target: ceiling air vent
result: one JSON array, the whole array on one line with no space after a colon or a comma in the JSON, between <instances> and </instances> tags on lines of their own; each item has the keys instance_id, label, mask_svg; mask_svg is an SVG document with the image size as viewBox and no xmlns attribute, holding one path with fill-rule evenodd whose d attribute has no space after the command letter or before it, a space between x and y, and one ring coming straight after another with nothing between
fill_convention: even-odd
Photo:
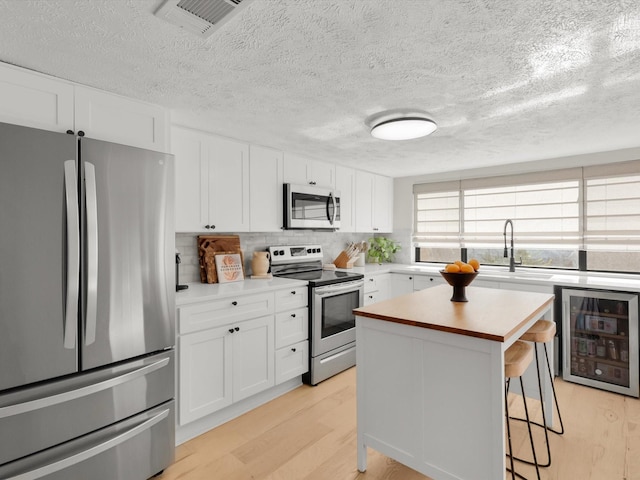
<instances>
[{"instance_id":1,"label":"ceiling air vent","mask_svg":"<svg viewBox=\"0 0 640 480\"><path fill-rule=\"evenodd\" d=\"M206 38L236 14L249 4L252 0L166 0L155 13L155 15L190 32Z\"/></svg>"}]
</instances>

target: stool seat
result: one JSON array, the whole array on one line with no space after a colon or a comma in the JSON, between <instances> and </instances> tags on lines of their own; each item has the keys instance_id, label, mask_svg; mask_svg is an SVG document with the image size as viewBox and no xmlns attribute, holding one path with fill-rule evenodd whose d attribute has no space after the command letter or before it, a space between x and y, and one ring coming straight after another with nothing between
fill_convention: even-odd
<instances>
[{"instance_id":1,"label":"stool seat","mask_svg":"<svg viewBox=\"0 0 640 480\"><path fill-rule=\"evenodd\" d=\"M547 320L538 320L519 339L530 342L542 343L546 343L550 341L554 338L556 331L556 326L555 322Z\"/></svg>"},{"instance_id":2,"label":"stool seat","mask_svg":"<svg viewBox=\"0 0 640 480\"><path fill-rule=\"evenodd\" d=\"M520 340L516 340L504 353L504 362L505 366L504 370L504 374L506 378L520 377L530 364L533 358L533 349L530 344Z\"/></svg>"}]
</instances>

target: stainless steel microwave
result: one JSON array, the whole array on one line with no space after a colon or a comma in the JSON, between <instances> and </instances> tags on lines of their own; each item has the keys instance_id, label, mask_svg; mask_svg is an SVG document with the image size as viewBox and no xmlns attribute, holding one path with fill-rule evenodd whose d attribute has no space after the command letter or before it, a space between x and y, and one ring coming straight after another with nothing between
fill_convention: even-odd
<instances>
[{"instance_id":1,"label":"stainless steel microwave","mask_svg":"<svg viewBox=\"0 0 640 480\"><path fill-rule=\"evenodd\" d=\"M340 194L332 189L309 185L299 185L286 183L284 187L284 229L337 230L340 226Z\"/></svg>"}]
</instances>

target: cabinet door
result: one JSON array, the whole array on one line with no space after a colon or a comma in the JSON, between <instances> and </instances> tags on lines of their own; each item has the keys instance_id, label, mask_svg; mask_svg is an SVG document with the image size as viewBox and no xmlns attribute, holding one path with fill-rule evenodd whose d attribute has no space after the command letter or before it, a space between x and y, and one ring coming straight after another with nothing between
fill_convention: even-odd
<instances>
[{"instance_id":1,"label":"cabinet door","mask_svg":"<svg viewBox=\"0 0 640 480\"><path fill-rule=\"evenodd\" d=\"M308 170L310 177L308 181L315 185L322 187L330 187L331 189L335 189L336 174L335 171L335 165L330 163L318 161L312 161L310 171Z\"/></svg>"},{"instance_id":2,"label":"cabinet door","mask_svg":"<svg viewBox=\"0 0 640 480\"><path fill-rule=\"evenodd\" d=\"M373 194L373 174L366 172L356 170L355 177L355 226L357 232L373 232L373 216L372 218L373 208L372 202Z\"/></svg>"},{"instance_id":3,"label":"cabinet door","mask_svg":"<svg viewBox=\"0 0 640 480\"><path fill-rule=\"evenodd\" d=\"M232 400L232 373L231 369L232 355L232 334L224 327L181 336L178 343L179 353L179 375L178 379L179 391L179 423L182 425L212 413L231 404Z\"/></svg>"},{"instance_id":4,"label":"cabinet door","mask_svg":"<svg viewBox=\"0 0 640 480\"><path fill-rule=\"evenodd\" d=\"M308 339L308 308L305 307L300 309L284 312L277 313L275 317L275 348L278 349Z\"/></svg>"},{"instance_id":5,"label":"cabinet door","mask_svg":"<svg viewBox=\"0 0 640 480\"><path fill-rule=\"evenodd\" d=\"M276 351L275 361L276 379L276 384L282 383L290 379L303 374L307 372L309 367L308 342L306 340L283 348Z\"/></svg>"},{"instance_id":6,"label":"cabinet door","mask_svg":"<svg viewBox=\"0 0 640 480\"><path fill-rule=\"evenodd\" d=\"M252 320L248 320L234 325L233 342L233 400L236 402L275 385L274 358L275 353L274 324L274 316L270 315Z\"/></svg>"},{"instance_id":7,"label":"cabinet door","mask_svg":"<svg viewBox=\"0 0 640 480\"><path fill-rule=\"evenodd\" d=\"M390 294L391 298L410 293L414 292L413 285L413 275L401 274L395 273L391 273L390 284Z\"/></svg>"},{"instance_id":8,"label":"cabinet door","mask_svg":"<svg viewBox=\"0 0 640 480\"><path fill-rule=\"evenodd\" d=\"M249 185L250 205L250 230L254 232L276 232L281 231L283 224L283 185L284 181L283 166L283 153L279 151L268 148L250 145L249 171L250 181Z\"/></svg>"},{"instance_id":9,"label":"cabinet door","mask_svg":"<svg viewBox=\"0 0 640 480\"><path fill-rule=\"evenodd\" d=\"M208 143L207 156L209 185L208 192L209 220L212 229L216 232L236 232L249 231L250 222L249 211L249 153L248 144L210 135Z\"/></svg>"},{"instance_id":10,"label":"cabinet door","mask_svg":"<svg viewBox=\"0 0 640 480\"><path fill-rule=\"evenodd\" d=\"M84 131L87 137L162 152L168 152L168 111L158 106L123 97L82 86L75 86L75 131Z\"/></svg>"},{"instance_id":11,"label":"cabinet door","mask_svg":"<svg viewBox=\"0 0 640 480\"><path fill-rule=\"evenodd\" d=\"M208 221L208 165L203 160L206 149L206 137L194 131L178 127L172 127L171 134L172 152L175 156L175 227L177 232L197 232L204 231Z\"/></svg>"},{"instance_id":12,"label":"cabinet door","mask_svg":"<svg viewBox=\"0 0 640 480\"><path fill-rule=\"evenodd\" d=\"M289 183L303 185L307 185L309 182L310 172L307 171L310 167L310 160L297 155L285 152L284 155L284 183Z\"/></svg>"},{"instance_id":13,"label":"cabinet door","mask_svg":"<svg viewBox=\"0 0 640 480\"><path fill-rule=\"evenodd\" d=\"M303 185L313 185L325 187L335 188L335 165L330 163L317 161L298 155L284 152L284 182Z\"/></svg>"},{"instance_id":14,"label":"cabinet door","mask_svg":"<svg viewBox=\"0 0 640 480\"><path fill-rule=\"evenodd\" d=\"M372 206L373 210L372 215L373 219L372 224L374 232L392 232L393 194L393 179L391 178L378 175L373 175L373 187Z\"/></svg>"},{"instance_id":15,"label":"cabinet door","mask_svg":"<svg viewBox=\"0 0 640 480\"><path fill-rule=\"evenodd\" d=\"M73 95L74 95L73 85L59 80L12 66L0 63L0 121L7 123L60 132L74 129Z\"/></svg>"},{"instance_id":16,"label":"cabinet door","mask_svg":"<svg viewBox=\"0 0 640 480\"><path fill-rule=\"evenodd\" d=\"M336 165L336 191L340 196L340 232L355 232L355 204L354 200L355 182L355 173L354 169Z\"/></svg>"},{"instance_id":17,"label":"cabinet door","mask_svg":"<svg viewBox=\"0 0 640 480\"><path fill-rule=\"evenodd\" d=\"M438 285L446 283L441 275L415 275L413 283L413 287L414 291L418 291Z\"/></svg>"}]
</instances>

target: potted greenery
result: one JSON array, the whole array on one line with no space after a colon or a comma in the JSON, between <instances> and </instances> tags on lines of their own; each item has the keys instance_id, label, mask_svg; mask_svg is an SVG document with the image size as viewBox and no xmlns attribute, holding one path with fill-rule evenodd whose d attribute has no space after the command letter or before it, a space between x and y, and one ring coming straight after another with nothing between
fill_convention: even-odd
<instances>
[{"instance_id":1,"label":"potted greenery","mask_svg":"<svg viewBox=\"0 0 640 480\"><path fill-rule=\"evenodd\" d=\"M385 237L374 237L369 239L369 245L367 253L369 263L377 263L392 262L394 258L394 254L400 250L401 246L394 241Z\"/></svg>"}]
</instances>

